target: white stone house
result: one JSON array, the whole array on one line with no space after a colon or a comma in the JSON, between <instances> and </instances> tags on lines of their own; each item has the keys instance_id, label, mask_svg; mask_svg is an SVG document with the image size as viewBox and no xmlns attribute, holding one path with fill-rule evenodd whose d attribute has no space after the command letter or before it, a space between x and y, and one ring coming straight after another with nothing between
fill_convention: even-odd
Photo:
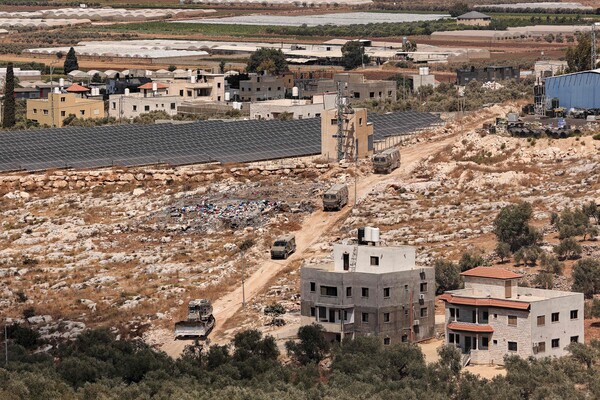
<instances>
[{"instance_id":1,"label":"white stone house","mask_svg":"<svg viewBox=\"0 0 600 400\"><path fill-rule=\"evenodd\" d=\"M472 364L503 364L505 355L541 358L551 356L559 357L567 354L566 346L572 342L584 343L584 298L582 293L578 293L522 287L517 286L518 279L523 276L504 269L487 267L478 267L462 273L465 284L464 289L445 292L440 298L445 302L445 339L446 343L456 345Z\"/></svg>"}]
</instances>

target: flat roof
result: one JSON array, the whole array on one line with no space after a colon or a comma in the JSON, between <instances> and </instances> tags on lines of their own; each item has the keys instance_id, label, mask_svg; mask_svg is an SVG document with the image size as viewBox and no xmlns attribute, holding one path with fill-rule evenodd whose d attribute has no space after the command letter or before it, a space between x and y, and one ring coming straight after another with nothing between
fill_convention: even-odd
<instances>
[{"instance_id":1,"label":"flat roof","mask_svg":"<svg viewBox=\"0 0 600 400\"><path fill-rule=\"evenodd\" d=\"M498 279L512 279L521 278L523 275L518 274L508 270L500 268L486 267L481 266L471 269L461 273L462 276L476 277Z\"/></svg>"}]
</instances>

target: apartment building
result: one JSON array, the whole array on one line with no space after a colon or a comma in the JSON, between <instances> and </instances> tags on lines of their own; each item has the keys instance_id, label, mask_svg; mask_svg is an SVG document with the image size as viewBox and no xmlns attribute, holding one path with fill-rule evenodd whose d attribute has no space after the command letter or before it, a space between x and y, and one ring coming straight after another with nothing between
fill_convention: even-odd
<instances>
[{"instance_id":1,"label":"apartment building","mask_svg":"<svg viewBox=\"0 0 600 400\"><path fill-rule=\"evenodd\" d=\"M395 81L373 80L365 79L364 75L360 74L344 73L334 74L333 79L323 79L318 81L317 88L317 93L330 92L336 92L338 82L344 83L344 93L349 97L351 102L370 100L396 100L397 90L397 85ZM303 95L309 95L306 91Z\"/></svg>"},{"instance_id":2,"label":"apartment building","mask_svg":"<svg viewBox=\"0 0 600 400\"><path fill-rule=\"evenodd\" d=\"M181 78L175 78L162 81L169 86L169 95L178 95L184 101L225 102L225 78L223 74L217 74L207 73L203 71L190 71L189 77Z\"/></svg>"},{"instance_id":3,"label":"apartment building","mask_svg":"<svg viewBox=\"0 0 600 400\"><path fill-rule=\"evenodd\" d=\"M75 93L50 93L47 99L33 99L27 100L27 119L37 121L40 125L44 125L52 127L63 127L63 120L71 114L75 115L79 119L105 118L104 101L97 99L89 99Z\"/></svg>"},{"instance_id":4,"label":"apartment building","mask_svg":"<svg viewBox=\"0 0 600 400\"><path fill-rule=\"evenodd\" d=\"M253 73L248 74L249 79L240 81L239 97L242 102L252 102L279 99L285 98L287 91L292 89L294 84L293 73L286 73L278 76Z\"/></svg>"},{"instance_id":5,"label":"apartment building","mask_svg":"<svg viewBox=\"0 0 600 400\"><path fill-rule=\"evenodd\" d=\"M296 99L284 99L272 100L250 103L250 119L262 119L264 120L277 119L286 114L291 116L292 119L296 119L317 118L321 116L325 109L335 108L336 93L325 93L324 94L316 95L310 100Z\"/></svg>"},{"instance_id":6,"label":"apartment building","mask_svg":"<svg viewBox=\"0 0 600 400\"><path fill-rule=\"evenodd\" d=\"M177 115L177 107L181 105L182 99L176 95L169 95L169 91L170 87L159 82L150 82L138 87L139 93L131 93L126 89L124 94L109 95L108 108L109 116L119 119L132 119L140 115L155 111L163 111L172 116Z\"/></svg>"},{"instance_id":7,"label":"apartment building","mask_svg":"<svg viewBox=\"0 0 600 400\"><path fill-rule=\"evenodd\" d=\"M415 248L411 246L383 246L379 239L379 230L375 228L360 228L357 241L349 241L333 244L333 262L315 265L304 266L301 270L301 321L303 325L317 323L323 326L328 340L339 341L345 337L368 336L373 335L378 337L384 345L425 340L434 336L434 315L435 281L434 268L420 268L415 265Z\"/></svg>"},{"instance_id":8,"label":"apartment building","mask_svg":"<svg viewBox=\"0 0 600 400\"><path fill-rule=\"evenodd\" d=\"M567 354L565 347L572 342L584 342L584 294L578 293L521 287L517 285L520 275L504 269L487 267L478 267L462 273L465 285L464 289L447 292L440 297L446 304L446 343L455 345L475 364L503 364L504 355L541 358L551 356L559 357Z\"/></svg>"}]
</instances>

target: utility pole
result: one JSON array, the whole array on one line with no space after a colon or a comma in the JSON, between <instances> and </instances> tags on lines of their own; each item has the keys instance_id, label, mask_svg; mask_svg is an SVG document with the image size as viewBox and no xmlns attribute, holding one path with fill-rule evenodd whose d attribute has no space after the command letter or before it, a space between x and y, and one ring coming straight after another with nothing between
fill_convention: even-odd
<instances>
[{"instance_id":1,"label":"utility pole","mask_svg":"<svg viewBox=\"0 0 600 400\"><path fill-rule=\"evenodd\" d=\"M241 253L242 261L242 306L244 309L246 305L245 298L245 262L244 251L243 249Z\"/></svg>"}]
</instances>

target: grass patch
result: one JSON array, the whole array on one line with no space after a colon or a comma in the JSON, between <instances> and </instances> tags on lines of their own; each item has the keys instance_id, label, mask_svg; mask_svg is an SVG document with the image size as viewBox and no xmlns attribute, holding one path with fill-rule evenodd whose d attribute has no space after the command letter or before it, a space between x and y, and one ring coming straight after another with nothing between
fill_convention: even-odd
<instances>
[{"instance_id":1,"label":"grass patch","mask_svg":"<svg viewBox=\"0 0 600 400\"><path fill-rule=\"evenodd\" d=\"M101 31L123 31L140 33L167 34L179 34L183 35L198 34L209 36L226 36L247 37L260 35L266 33L265 27L261 26L226 24L176 23L161 22L147 22L143 23L119 24L95 28Z\"/></svg>"}]
</instances>

